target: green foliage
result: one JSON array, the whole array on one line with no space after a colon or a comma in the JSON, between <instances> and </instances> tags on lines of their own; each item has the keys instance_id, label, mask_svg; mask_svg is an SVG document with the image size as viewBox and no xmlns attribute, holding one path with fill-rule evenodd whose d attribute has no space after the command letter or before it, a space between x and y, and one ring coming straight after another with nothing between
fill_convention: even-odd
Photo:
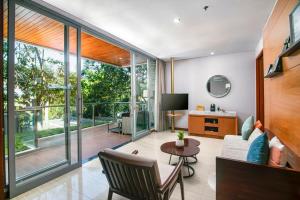
<instances>
[{"instance_id":1,"label":"green foliage","mask_svg":"<svg viewBox=\"0 0 300 200\"><path fill-rule=\"evenodd\" d=\"M15 149L16 153L24 151L29 149L24 143L21 138L22 137L16 137L15 140Z\"/></svg>"},{"instance_id":2,"label":"green foliage","mask_svg":"<svg viewBox=\"0 0 300 200\"><path fill-rule=\"evenodd\" d=\"M38 129L38 124L42 125L45 119L54 120L65 118L65 96L66 92L65 81L65 69L63 53L48 49L16 41L15 46L15 88L14 93L16 136L16 152L29 149L26 145L27 141L31 141L35 139L63 133L64 128L52 128L47 130L33 131ZM101 117L114 117L113 113L117 114L118 112L129 111L129 104L111 104L114 102L129 102L131 89L130 86L130 68L123 68L83 58L81 76L81 89L85 108L82 116L91 120L93 109L90 103L95 103L94 112L97 126L108 122ZM71 117L76 117L76 111L75 107L77 99L77 73L71 70L69 76L69 81L71 112ZM8 75L7 64L7 41L4 41L4 64L3 68L4 98L4 109L7 113L7 79ZM145 70L137 73L143 73L141 86L146 86L145 80ZM93 123L90 122L82 124L82 128L91 127ZM71 126L70 131L75 130L76 126ZM49 107L46 112L45 107ZM139 90L142 95L142 89Z\"/></svg>"},{"instance_id":3,"label":"green foliage","mask_svg":"<svg viewBox=\"0 0 300 200\"><path fill-rule=\"evenodd\" d=\"M91 118L92 114L92 105L87 103L101 103L96 105L95 110L95 116L112 116L114 110L116 114L119 110L112 107L112 102L128 102L130 98L130 68L124 68L116 67L112 65L101 63L95 61L89 60L84 60L83 65L81 85L81 89L84 101L86 105L84 111L83 116L87 118Z\"/></svg>"},{"instance_id":4,"label":"green foliage","mask_svg":"<svg viewBox=\"0 0 300 200\"><path fill-rule=\"evenodd\" d=\"M179 140L183 140L184 138L184 131L178 131L177 135L178 139Z\"/></svg>"}]
</instances>

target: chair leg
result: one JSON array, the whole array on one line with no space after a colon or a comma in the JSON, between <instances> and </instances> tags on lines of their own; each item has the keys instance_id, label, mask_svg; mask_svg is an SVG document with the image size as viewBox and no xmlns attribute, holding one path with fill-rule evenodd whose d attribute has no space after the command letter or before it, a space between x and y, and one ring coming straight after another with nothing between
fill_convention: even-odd
<instances>
[{"instance_id":1,"label":"chair leg","mask_svg":"<svg viewBox=\"0 0 300 200\"><path fill-rule=\"evenodd\" d=\"M180 178L179 176L179 181L181 192L181 194L182 200L184 200L184 186L182 173L179 174Z\"/></svg>"},{"instance_id":2,"label":"chair leg","mask_svg":"<svg viewBox=\"0 0 300 200\"><path fill-rule=\"evenodd\" d=\"M109 188L108 199L108 200L112 200L113 193Z\"/></svg>"}]
</instances>

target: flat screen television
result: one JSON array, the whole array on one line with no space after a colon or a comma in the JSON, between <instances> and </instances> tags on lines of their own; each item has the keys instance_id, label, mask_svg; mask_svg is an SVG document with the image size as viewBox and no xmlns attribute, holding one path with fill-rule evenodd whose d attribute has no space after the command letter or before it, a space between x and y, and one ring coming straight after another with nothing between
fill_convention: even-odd
<instances>
[{"instance_id":1,"label":"flat screen television","mask_svg":"<svg viewBox=\"0 0 300 200\"><path fill-rule=\"evenodd\" d=\"M163 111L178 110L188 110L188 94L162 94L162 109Z\"/></svg>"}]
</instances>

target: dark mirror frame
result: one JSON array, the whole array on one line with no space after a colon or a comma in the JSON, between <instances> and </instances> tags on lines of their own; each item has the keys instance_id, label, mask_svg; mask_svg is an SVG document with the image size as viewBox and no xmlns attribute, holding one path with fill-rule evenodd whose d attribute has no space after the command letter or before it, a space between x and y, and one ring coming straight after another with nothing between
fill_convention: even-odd
<instances>
[{"instance_id":1,"label":"dark mirror frame","mask_svg":"<svg viewBox=\"0 0 300 200\"><path fill-rule=\"evenodd\" d=\"M210 77L208 81L207 80L206 88L208 93L212 96L216 98L220 98L224 97L229 94L230 90L231 92L231 83L228 78L222 75L215 75L211 77ZM226 89L226 91L222 94L218 95L211 93L210 89L208 88L210 87L209 84L211 80L212 79L216 77L219 77L225 79L226 79L227 83L229 83L230 85L230 87Z\"/></svg>"}]
</instances>

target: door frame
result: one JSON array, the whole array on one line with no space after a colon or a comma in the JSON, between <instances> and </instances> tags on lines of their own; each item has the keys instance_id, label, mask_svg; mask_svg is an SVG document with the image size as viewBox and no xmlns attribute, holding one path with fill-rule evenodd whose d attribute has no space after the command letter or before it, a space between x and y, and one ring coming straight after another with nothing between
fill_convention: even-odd
<instances>
[{"instance_id":1,"label":"door frame","mask_svg":"<svg viewBox=\"0 0 300 200\"><path fill-rule=\"evenodd\" d=\"M130 111L131 119L132 141L138 140L139 139L149 134L150 133L150 129L148 125L148 129L140 131L137 131L137 122L138 112L137 114L138 109L136 108L138 108L136 100L136 54L140 54L139 53L132 51L130 51L131 63L131 113ZM146 56L145 56L147 59L147 71L149 67L148 64L149 64L148 59L150 59ZM149 116L148 118L148 124L149 122ZM148 81L147 83L147 88L148 86Z\"/></svg>"},{"instance_id":2,"label":"door frame","mask_svg":"<svg viewBox=\"0 0 300 200\"><path fill-rule=\"evenodd\" d=\"M68 50L69 44L69 36L68 38L69 27L74 27L77 31L77 82L78 80L77 86L80 86L81 66L80 44L81 38L81 30L79 26L70 22L60 18L55 13L49 12L33 5L30 2L18 0L9 0L8 3L8 126L8 165L9 193L9 197L11 198L51 180L82 166L81 149L81 129L80 125L81 109L81 100L80 87L78 88L77 97L76 96L78 102L76 106L77 107L78 125L78 133L77 140L78 150L77 154L78 160L75 164L71 164L70 151L70 138L69 127L70 111L69 109L70 105L69 89L67 86L65 95L66 105L65 104L66 112L66 117L65 124L67 124L67 129L65 126L66 134L66 146L67 162L63 161L55 164L35 173L27 179L18 182L16 179L15 145L14 116L14 76L15 72L14 68L15 62L15 8L16 4L50 18L64 24L65 28L64 34L65 42L64 54L65 54L64 60L66 72L65 73L65 86L68 82L69 58Z\"/></svg>"},{"instance_id":3,"label":"door frame","mask_svg":"<svg viewBox=\"0 0 300 200\"><path fill-rule=\"evenodd\" d=\"M263 54L263 49L259 54L256 59L256 120L260 120L264 128L264 73Z\"/></svg>"}]
</instances>

